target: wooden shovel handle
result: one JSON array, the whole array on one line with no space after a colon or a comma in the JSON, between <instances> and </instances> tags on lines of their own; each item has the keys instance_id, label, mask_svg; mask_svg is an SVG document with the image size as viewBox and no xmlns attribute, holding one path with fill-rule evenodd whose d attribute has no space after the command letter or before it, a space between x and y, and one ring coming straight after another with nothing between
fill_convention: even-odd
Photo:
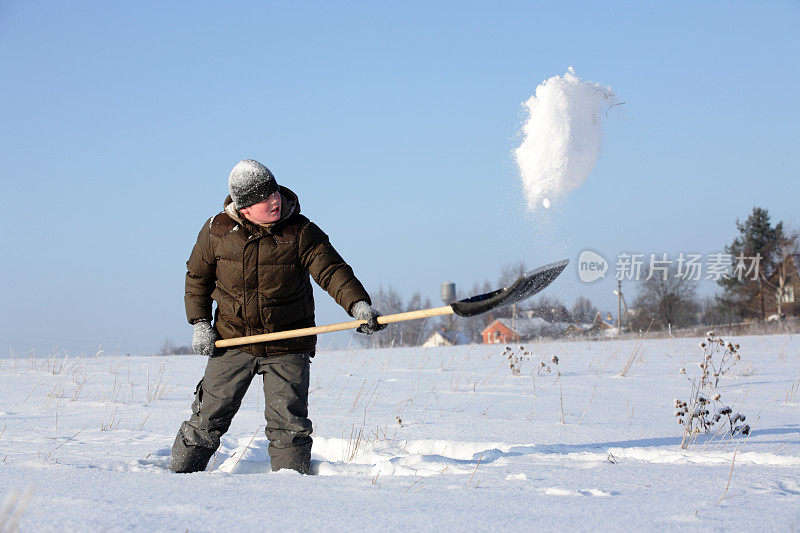
<instances>
[{"instance_id":1,"label":"wooden shovel handle","mask_svg":"<svg viewBox=\"0 0 800 533\"><path fill-rule=\"evenodd\" d=\"M229 347L292 338L314 335L324 333L354 329L367 322L362 320L354 320L348 322L270 333L221 340L215 341L215 346L219 348ZM377 320L379 324L386 324L443 315L452 314L453 310L450 305L441 307L380 316Z\"/></svg>"}]
</instances>

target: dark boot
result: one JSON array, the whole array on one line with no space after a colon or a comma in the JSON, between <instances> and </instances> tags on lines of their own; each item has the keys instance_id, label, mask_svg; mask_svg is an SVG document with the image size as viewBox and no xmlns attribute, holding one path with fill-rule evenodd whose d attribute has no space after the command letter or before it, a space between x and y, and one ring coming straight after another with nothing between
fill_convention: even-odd
<instances>
[{"instance_id":1,"label":"dark boot","mask_svg":"<svg viewBox=\"0 0 800 533\"><path fill-rule=\"evenodd\" d=\"M168 468L177 473L189 473L203 471L216 450L200 446L192 446L186 444L181 433L179 433L174 443Z\"/></svg>"},{"instance_id":2,"label":"dark boot","mask_svg":"<svg viewBox=\"0 0 800 533\"><path fill-rule=\"evenodd\" d=\"M302 474L308 474L310 467L312 442L310 437L307 437L308 442L302 445L285 448L278 448L271 443L268 448L268 452L271 460L271 467L272 471L277 471L283 469L289 469L294 470Z\"/></svg>"}]
</instances>

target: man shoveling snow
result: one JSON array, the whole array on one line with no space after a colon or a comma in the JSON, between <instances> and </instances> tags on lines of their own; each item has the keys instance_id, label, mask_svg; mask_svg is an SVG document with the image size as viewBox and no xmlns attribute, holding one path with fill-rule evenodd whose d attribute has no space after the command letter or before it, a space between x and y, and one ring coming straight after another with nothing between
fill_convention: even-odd
<instances>
[{"instance_id":1,"label":"man shoveling snow","mask_svg":"<svg viewBox=\"0 0 800 533\"><path fill-rule=\"evenodd\" d=\"M187 264L185 303L188 321L195 326L192 347L195 352L209 357L203 378L197 386L190 419L182 424L174 443L169 468L180 473L203 471L220 444L220 438L228 429L254 376L260 373L263 377L265 400L266 435L270 442L268 449L273 471L285 468L307 473L310 467L312 422L308 419L309 359L315 355L316 336L305 336L223 349L215 348L215 341L276 331L314 326L314 301L309 275L355 319L367 321L357 330L368 335L386 327L376 322L380 313L371 307L370 297L349 266L335 250L324 232L301 213L298 198L290 189L278 185L272 173L259 162L247 159L236 164L229 177L229 194L224 203L224 211L209 219L202 228ZM212 325L212 301L217 304Z\"/></svg>"}]
</instances>

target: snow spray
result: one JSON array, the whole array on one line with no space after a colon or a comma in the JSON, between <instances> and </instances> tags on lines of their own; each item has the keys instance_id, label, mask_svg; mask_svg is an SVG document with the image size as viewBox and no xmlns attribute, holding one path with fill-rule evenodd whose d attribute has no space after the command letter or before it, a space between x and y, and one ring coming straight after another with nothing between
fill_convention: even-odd
<instances>
[{"instance_id":1,"label":"snow spray","mask_svg":"<svg viewBox=\"0 0 800 533\"><path fill-rule=\"evenodd\" d=\"M615 104L615 97L611 89L592 82L584 81L576 76L573 67L562 76L553 76L537 86L534 94L524 104L529 114L523 126L524 138L521 145L515 150L515 156L529 207L533 212L540 204L549 210L551 201L562 197L567 193L581 186L590 174L598 158L602 142L602 121L607 110Z\"/></svg>"}]
</instances>

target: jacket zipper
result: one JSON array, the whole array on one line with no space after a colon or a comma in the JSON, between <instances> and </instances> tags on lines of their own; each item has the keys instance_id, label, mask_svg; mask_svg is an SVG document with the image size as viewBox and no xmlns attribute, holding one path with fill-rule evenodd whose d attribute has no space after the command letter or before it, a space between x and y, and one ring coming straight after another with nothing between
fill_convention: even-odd
<instances>
[{"instance_id":1,"label":"jacket zipper","mask_svg":"<svg viewBox=\"0 0 800 533\"><path fill-rule=\"evenodd\" d=\"M249 239L245 243L242 250L242 263L243 267L242 271L243 281L243 293L242 297L243 301L243 309L242 313L245 324L245 331L246 335L252 334L247 316L247 298L246 271L245 253L246 249L249 244L258 242L264 235ZM258 261L256 261L256 270L258 267ZM256 287L256 294L258 291L258 287ZM258 271L256 277L258 280Z\"/></svg>"}]
</instances>

